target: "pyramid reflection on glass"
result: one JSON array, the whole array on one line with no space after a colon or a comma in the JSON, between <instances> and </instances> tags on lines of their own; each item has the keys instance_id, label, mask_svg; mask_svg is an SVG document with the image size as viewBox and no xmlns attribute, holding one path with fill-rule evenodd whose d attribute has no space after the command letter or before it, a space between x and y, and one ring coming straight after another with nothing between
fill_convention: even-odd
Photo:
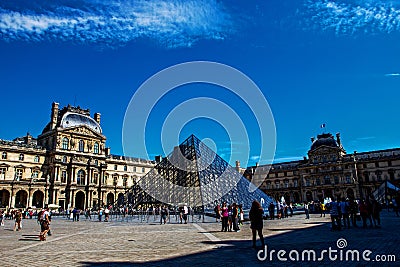
<instances>
[{"instance_id":1,"label":"pyramid reflection on glass","mask_svg":"<svg viewBox=\"0 0 400 267\"><path fill-rule=\"evenodd\" d=\"M249 209L253 200L261 201L264 207L268 206L272 199L259 189L258 189L225 161L196 137L192 135L175 148L169 156L164 158L152 169L147 174L137 181L127 193L125 198L129 204L135 207L144 206L151 204L163 203L174 206L179 206L185 204L191 207L202 207L207 209L223 202L243 204L243 209Z\"/></svg>"}]
</instances>

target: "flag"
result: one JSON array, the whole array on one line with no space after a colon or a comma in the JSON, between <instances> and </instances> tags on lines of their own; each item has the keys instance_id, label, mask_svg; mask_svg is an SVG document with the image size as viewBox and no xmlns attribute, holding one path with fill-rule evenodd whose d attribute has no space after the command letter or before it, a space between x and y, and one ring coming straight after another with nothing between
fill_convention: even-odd
<instances>
[{"instance_id":1,"label":"flag","mask_svg":"<svg viewBox=\"0 0 400 267\"><path fill-rule=\"evenodd\" d=\"M325 122L324 124L321 124L320 128L325 128L326 126Z\"/></svg>"}]
</instances>

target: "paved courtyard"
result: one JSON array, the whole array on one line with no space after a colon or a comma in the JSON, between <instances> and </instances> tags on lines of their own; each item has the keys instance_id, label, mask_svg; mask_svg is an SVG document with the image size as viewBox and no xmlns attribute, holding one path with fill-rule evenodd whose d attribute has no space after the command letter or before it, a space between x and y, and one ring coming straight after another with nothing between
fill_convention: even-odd
<instances>
[{"instance_id":1,"label":"paved courtyard","mask_svg":"<svg viewBox=\"0 0 400 267\"><path fill-rule=\"evenodd\" d=\"M311 213L311 220L305 220L302 214L284 220L264 221L264 233L268 252L275 250L272 261L267 258L264 262L257 259L258 250L251 248L251 234L248 223L242 226L240 232L220 232L221 226L215 219L206 217L204 224L199 218L187 224L180 224L175 221L175 217L171 216L171 223L161 225L151 217L149 221L140 221L137 217L126 221L116 218L109 222L90 221L81 216L80 222L73 222L62 217L53 219L52 228L53 235L43 242L38 239L39 227L35 220L23 219L23 231L12 232L13 221L7 220L5 226L0 229L1 245L1 266L118 266L133 265L156 266L276 266L291 266L295 265L312 266L355 265L353 266L376 265L399 266L400 256L399 242L400 238L399 228L400 218L394 216L393 212L383 211L382 216L382 228L374 229L351 228L336 232L330 232L329 217L323 218ZM289 259L290 250L297 250L301 254L303 250L315 250L317 254L317 261L293 261ZM331 261L327 253L322 262L317 262L322 250L328 250L329 248L337 250L337 261ZM360 261L345 261L346 250L356 250L360 250ZM375 261L376 255L382 255L387 258L391 255L395 255L397 262L384 263ZM287 262L279 261L276 254L280 250L285 250ZM365 249L373 252L368 257L371 261L363 261L361 254ZM340 251L337 242L341 237L341 248L344 260L340 261ZM261 257L265 254L259 253Z\"/></svg>"}]
</instances>

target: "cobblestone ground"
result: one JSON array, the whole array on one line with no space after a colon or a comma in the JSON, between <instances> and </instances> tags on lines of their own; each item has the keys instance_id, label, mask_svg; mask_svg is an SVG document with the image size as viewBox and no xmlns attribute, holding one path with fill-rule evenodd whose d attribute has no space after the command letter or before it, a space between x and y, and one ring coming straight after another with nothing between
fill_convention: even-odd
<instances>
[{"instance_id":1,"label":"cobblestone ground","mask_svg":"<svg viewBox=\"0 0 400 267\"><path fill-rule=\"evenodd\" d=\"M329 217L323 218L311 213L311 219L305 220L303 214L282 220L264 221L264 233L268 253L275 249L272 260L261 261L257 259L258 250L251 248L251 233L248 222L242 226L240 232L220 232L221 226L215 219L206 217L204 223L198 219L186 224L178 224L173 216L170 223L161 225L151 217L149 221L140 222L137 217L124 222L119 218L115 218L110 222L99 222L82 219L78 222L73 222L64 218L54 218L51 226L53 235L43 242L38 239L39 227L35 220L23 219L23 229L16 232L12 231L14 221L6 220L5 226L0 229L0 248L1 266L124 266L128 265L161 266L289 266L297 265L306 266L320 266L349 265L353 266L376 265L400 266L399 228L400 218L394 216L393 212L383 211L382 216L382 228L354 228L330 232ZM331 261L327 252L322 262L308 260L308 253L305 261L292 261L289 257L290 250L297 250L301 260L303 250L315 250L317 260L320 256L322 251L330 248L338 252L333 252L332 256L337 255L337 261ZM345 255L347 250L358 250L360 254L360 261L346 261ZM377 254L386 257L393 254L398 262L379 262L375 261ZM278 250L286 250L287 262L278 261L277 254ZM369 262L362 259L362 253L365 249L372 251ZM342 249L338 248L337 240L344 239L340 245ZM344 254L340 262L340 250ZM293 251L292 258L297 256Z\"/></svg>"}]
</instances>

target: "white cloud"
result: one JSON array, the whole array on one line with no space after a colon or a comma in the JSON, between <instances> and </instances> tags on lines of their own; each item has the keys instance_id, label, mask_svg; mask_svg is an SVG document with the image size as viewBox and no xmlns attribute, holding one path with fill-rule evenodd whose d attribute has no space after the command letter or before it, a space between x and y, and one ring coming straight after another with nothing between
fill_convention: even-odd
<instances>
[{"instance_id":1,"label":"white cloud","mask_svg":"<svg viewBox=\"0 0 400 267\"><path fill-rule=\"evenodd\" d=\"M35 10L31 9L13 10L0 7L0 35L2 39L10 41L15 40L35 41L48 40L54 40L87 42L118 46L140 37L149 37L168 47L190 46L195 42L201 39L222 39L232 31L233 27L230 17L220 2L200 0L194 1L172 0L165 0L161 1L153 0L146 1L140 0L121 1L116 0L110 1L97 1L82 0L80 6L71 7L60 4L56 7L41 6Z\"/></svg>"},{"instance_id":2,"label":"white cloud","mask_svg":"<svg viewBox=\"0 0 400 267\"><path fill-rule=\"evenodd\" d=\"M309 19L309 24L315 26L315 25L320 27L324 30L333 30L337 35L344 34L350 35L357 33L376 33L380 32L389 33L400 30L400 9L398 5L392 1L346 1L318 0L316 1L306 0L306 6L311 16Z\"/></svg>"},{"instance_id":3,"label":"white cloud","mask_svg":"<svg viewBox=\"0 0 400 267\"><path fill-rule=\"evenodd\" d=\"M385 74L386 77L393 77L400 76L400 73L388 73L390 74Z\"/></svg>"}]
</instances>

